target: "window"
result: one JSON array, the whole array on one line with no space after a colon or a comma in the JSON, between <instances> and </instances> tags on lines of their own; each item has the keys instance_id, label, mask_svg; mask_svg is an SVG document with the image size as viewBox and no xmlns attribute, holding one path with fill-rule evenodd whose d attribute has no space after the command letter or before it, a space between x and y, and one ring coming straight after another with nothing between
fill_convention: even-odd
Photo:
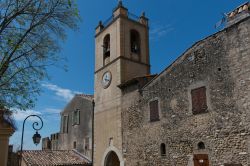
<instances>
[{"instance_id":1,"label":"window","mask_svg":"<svg viewBox=\"0 0 250 166\"><path fill-rule=\"evenodd\" d=\"M85 150L89 150L90 149L89 146L89 137L88 137L86 138L85 139Z\"/></svg>"},{"instance_id":2,"label":"window","mask_svg":"<svg viewBox=\"0 0 250 166\"><path fill-rule=\"evenodd\" d=\"M166 156L166 147L164 143L162 143L160 147L161 155L162 156Z\"/></svg>"},{"instance_id":3,"label":"window","mask_svg":"<svg viewBox=\"0 0 250 166\"><path fill-rule=\"evenodd\" d=\"M103 44L103 64L105 65L109 63L110 61L110 35L108 34L104 37Z\"/></svg>"},{"instance_id":4,"label":"window","mask_svg":"<svg viewBox=\"0 0 250 166\"><path fill-rule=\"evenodd\" d=\"M74 141L73 144L73 149L76 149L76 141Z\"/></svg>"},{"instance_id":5,"label":"window","mask_svg":"<svg viewBox=\"0 0 250 166\"><path fill-rule=\"evenodd\" d=\"M80 123L80 110L78 109L72 112L72 125L79 125Z\"/></svg>"},{"instance_id":6,"label":"window","mask_svg":"<svg viewBox=\"0 0 250 166\"><path fill-rule=\"evenodd\" d=\"M65 116L64 114L63 119L63 128L62 126L63 131L61 132L66 133L68 132L68 116Z\"/></svg>"},{"instance_id":7,"label":"window","mask_svg":"<svg viewBox=\"0 0 250 166\"><path fill-rule=\"evenodd\" d=\"M198 145L198 149L201 150L201 149L205 149L205 144L203 142L199 142Z\"/></svg>"},{"instance_id":8,"label":"window","mask_svg":"<svg viewBox=\"0 0 250 166\"><path fill-rule=\"evenodd\" d=\"M133 53L139 54L140 52L140 37L139 33L135 30L131 30L130 33L130 37L131 51Z\"/></svg>"},{"instance_id":9,"label":"window","mask_svg":"<svg viewBox=\"0 0 250 166\"><path fill-rule=\"evenodd\" d=\"M196 114L205 113L207 110L206 93L206 87L202 87L195 89L191 90L192 106L192 111L194 115Z\"/></svg>"},{"instance_id":10,"label":"window","mask_svg":"<svg viewBox=\"0 0 250 166\"><path fill-rule=\"evenodd\" d=\"M159 119L159 111L158 104L158 100L153 100L155 101L151 101L149 104L150 110L150 120L151 122L156 121L160 120Z\"/></svg>"}]
</instances>

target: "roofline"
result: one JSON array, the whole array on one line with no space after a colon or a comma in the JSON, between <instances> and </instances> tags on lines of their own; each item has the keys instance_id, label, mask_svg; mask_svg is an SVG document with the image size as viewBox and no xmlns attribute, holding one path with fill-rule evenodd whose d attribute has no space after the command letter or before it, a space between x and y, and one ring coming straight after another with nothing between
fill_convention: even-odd
<instances>
[{"instance_id":1,"label":"roofline","mask_svg":"<svg viewBox=\"0 0 250 166\"><path fill-rule=\"evenodd\" d=\"M86 160L90 163L92 163L92 161L86 156L82 154L78 151L75 149L71 150L81 157Z\"/></svg>"},{"instance_id":2,"label":"roofline","mask_svg":"<svg viewBox=\"0 0 250 166\"><path fill-rule=\"evenodd\" d=\"M226 31L234 26L235 26L246 20L250 18L250 17L247 17L243 19L236 23L224 28L224 29L221 30L208 36L204 38L199 40L186 49L183 53L166 68L161 72L157 75L151 80L140 89L142 90L148 86L149 85L163 73L172 67L173 67L174 64L180 60L180 58L181 58L191 49L196 45L205 40L221 33Z\"/></svg>"},{"instance_id":3,"label":"roofline","mask_svg":"<svg viewBox=\"0 0 250 166\"><path fill-rule=\"evenodd\" d=\"M149 78L149 79L154 77L158 74L153 74L149 75L139 76L134 77L127 81L116 86L119 87L121 89L126 89L126 87L139 82L139 79L148 78Z\"/></svg>"},{"instance_id":4,"label":"roofline","mask_svg":"<svg viewBox=\"0 0 250 166\"><path fill-rule=\"evenodd\" d=\"M250 2L248 1L245 2L238 6L234 9L226 13L229 14L234 11L245 5L246 5L250 4Z\"/></svg>"},{"instance_id":5,"label":"roofline","mask_svg":"<svg viewBox=\"0 0 250 166\"><path fill-rule=\"evenodd\" d=\"M75 95L65 106L60 112L60 115L63 113L68 106L69 104L70 106L70 104L73 100L74 99L77 97L80 97L89 101L93 101L94 99L94 95L87 94L75 94ZM89 97L86 96L88 95Z\"/></svg>"}]
</instances>

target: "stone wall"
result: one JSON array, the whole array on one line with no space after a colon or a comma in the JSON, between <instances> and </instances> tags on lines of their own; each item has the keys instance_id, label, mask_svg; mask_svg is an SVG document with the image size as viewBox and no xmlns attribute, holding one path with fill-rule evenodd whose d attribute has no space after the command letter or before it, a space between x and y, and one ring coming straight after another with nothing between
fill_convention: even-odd
<instances>
[{"instance_id":1,"label":"stone wall","mask_svg":"<svg viewBox=\"0 0 250 166\"><path fill-rule=\"evenodd\" d=\"M123 143L123 151L127 166L145 165L150 166L164 165L177 166L193 165L193 158L194 154L208 154L209 164L214 166L218 166L229 163L241 164L245 166L250 164L249 136L250 116L249 116L250 104L250 28L249 30L250 21L249 17L240 22L202 40L196 43L167 68L149 84L142 89L141 96L136 99L127 106L123 106L122 113ZM202 114L193 115L192 108L191 90L202 86L206 86L207 112ZM157 98L159 102L160 120L155 122L150 122L149 115L149 102ZM161 156L160 151L161 142L166 144L166 155ZM198 149L197 143L202 142L205 144L205 149ZM136 93L140 95L138 92L131 92L132 97Z\"/></svg>"},{"instance_id":2,"label":"stone wall","mask_svg":"<svg viewBox=\"0 0 250 166\"><path fill-rule=\"evenodd\" d=\"M62 121L61 124L61 130L58 141L58 149L61 150L68 150L75 149L86 156L90 159L91 159L92 149L92 116L93 108L92 101L93 97L89 95L76 95L61 113L61 116L68 116L68 130L67 132L63 132L62 127ZM79 124L73 124L72 120L73 112L77 110L81 111L80 112L80 119Z\"/></svg>"}]
</instances>

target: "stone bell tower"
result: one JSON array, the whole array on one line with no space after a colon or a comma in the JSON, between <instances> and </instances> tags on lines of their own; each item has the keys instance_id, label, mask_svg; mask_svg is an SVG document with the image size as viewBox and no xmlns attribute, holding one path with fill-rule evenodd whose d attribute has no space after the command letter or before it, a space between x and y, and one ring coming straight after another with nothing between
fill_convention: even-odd
<instances>
[{"instance_id":1,"label":"stone bell tower","mask_svg":"<svg viewBox=\"0 0 250 166\"><path fill-rule=\"evenodd\" d=\"M113 11L112 17L105 22L104 23L100 22L96 29L95 40L95 90L94 94L95 100L94 139L94 166L109 166L124 165L124 161L122 145L122 136L121 107L122 93L118 85L128 81L133 78L150 74L149 52L148 19L146 18L144 13L139 17L132 14L123 6L121 0L117 6Z\"/></svg>"}]
</instances>

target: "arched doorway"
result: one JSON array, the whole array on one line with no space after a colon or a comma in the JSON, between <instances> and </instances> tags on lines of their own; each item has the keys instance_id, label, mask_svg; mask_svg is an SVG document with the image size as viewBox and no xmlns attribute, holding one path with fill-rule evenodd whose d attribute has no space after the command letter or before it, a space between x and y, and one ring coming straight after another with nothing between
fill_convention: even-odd
<instances>
[{"instance_id":1,"label":"arched doorway","mask_svg":"<svg viewBox=\"0 0 250 166\"><path fill-rule=\"evenodd\" d=\"M105 166L120 166L120 162L118 157L116 153L113 151L111 151L106 157L105 162Z\"/></svg>"}]
</instances>

